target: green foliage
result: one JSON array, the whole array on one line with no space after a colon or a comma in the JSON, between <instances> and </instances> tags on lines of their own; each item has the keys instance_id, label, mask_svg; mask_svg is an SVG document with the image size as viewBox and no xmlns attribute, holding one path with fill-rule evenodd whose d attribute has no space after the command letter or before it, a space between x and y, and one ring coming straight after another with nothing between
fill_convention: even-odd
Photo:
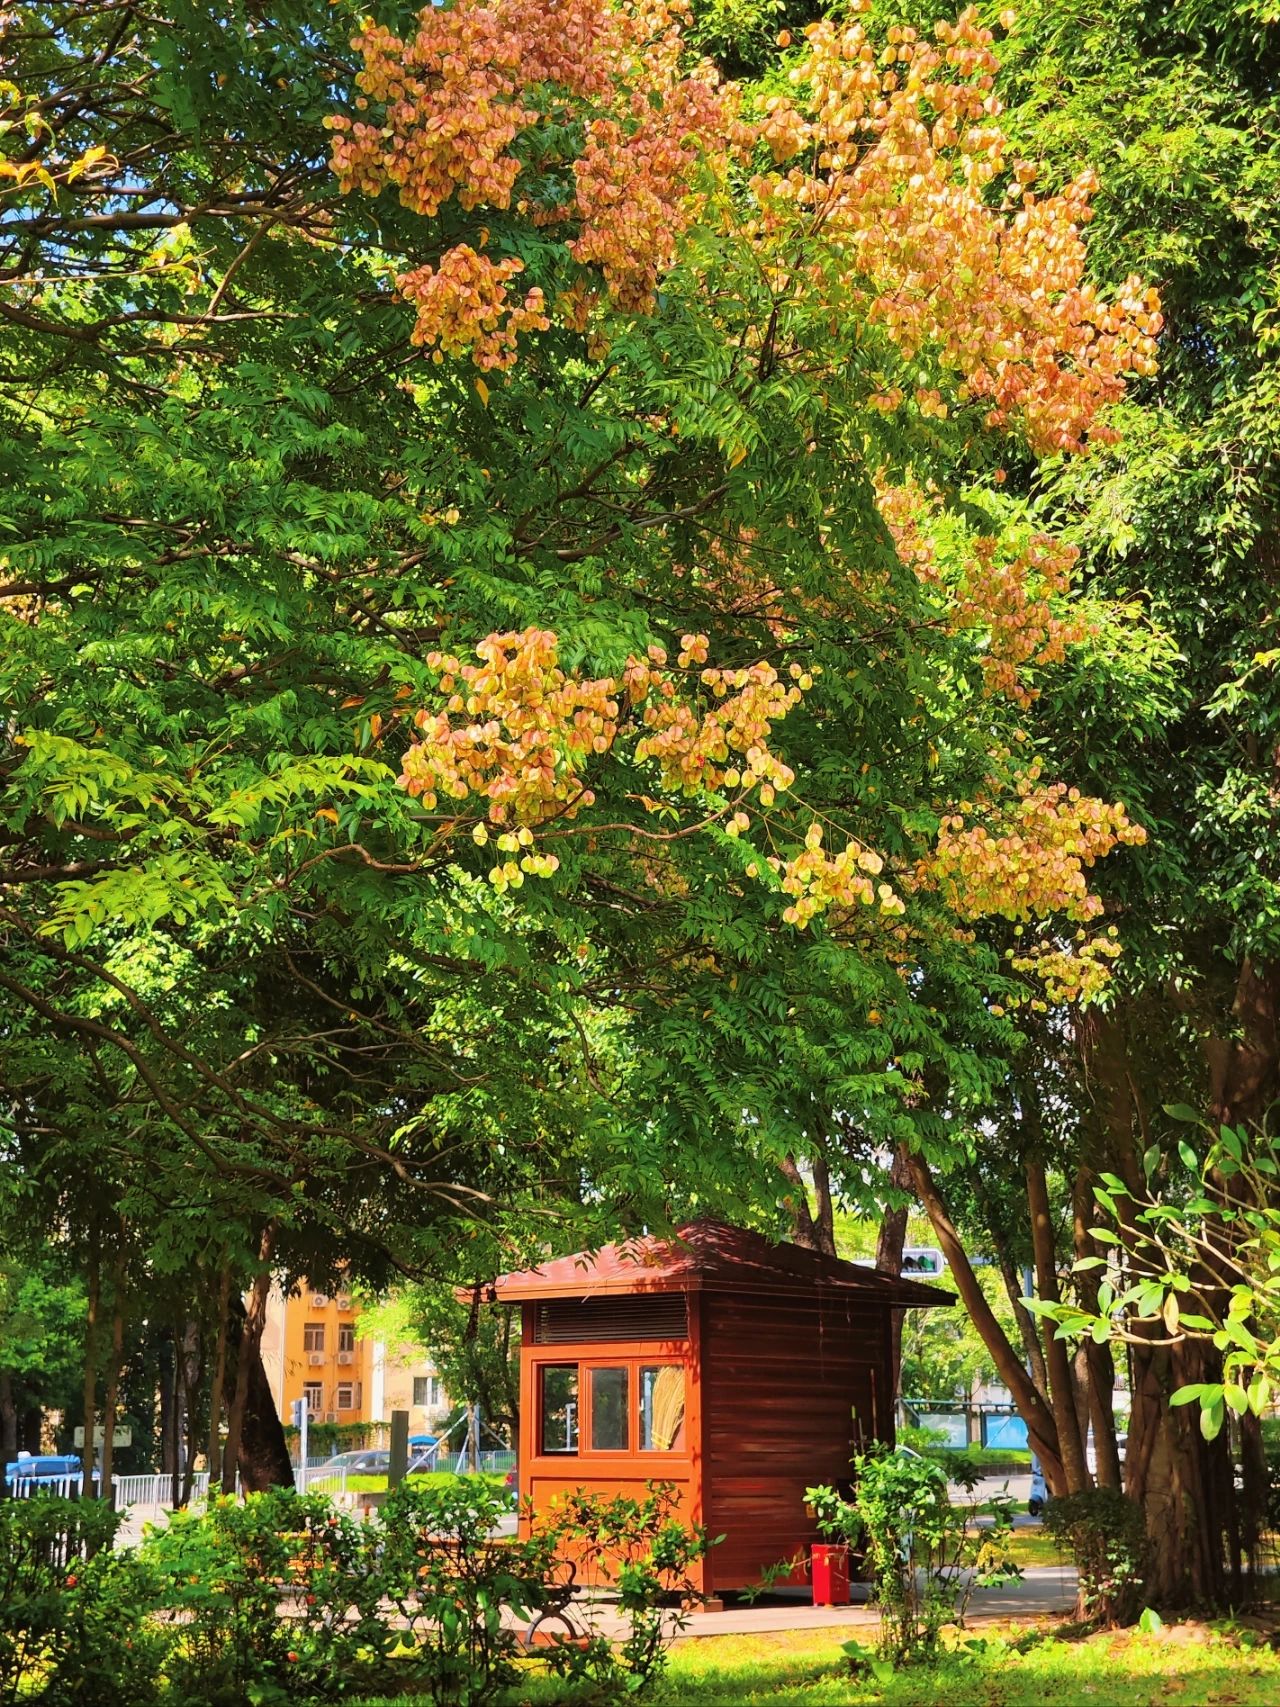
<instances>
[{"instance_id":1,"label":"green foliage","mask_svg":"<svg viewBox=\"0 0 1280 1707\"><path fill-rule=\"evenodd\" d=\"M1051 1500L1045 1509L1044 1528L1072 1554L1077 1569L1079 1601L1089 1619L1107 1626L1132 1622L1141 1604L1151 1544L1141 1508L1114 1489L1096 1488Z\"/></svg>"},{"instance_id":2,"label":"green foliage","mask_svg":"<svg viewBox=\"0 0 1280 1707\"><path fill-rule=\"evenodd\" d=\"M676 1486L652 1481L642 1497L592 1495L579 1490L564 1495L534 1529L543 1528L562 1555L575 1559L579 1581L616 1592L619 1608L628 1621L628 1632L614 1654L596 1644L589 1652L589 1668L602 1686L617 1694L635 1693L662 1676L671 1639L683 1628L688 1608L700 1598L692 1570L714 1542L700 1525L686 1525L678 1515Z\"/></svg>"},{"instance_id":3,"label":"green foliage","mask_svg":"<svg viewBox=\"0 0 1280 1707\"><path fill-rule=\"evenodd\" d=\"M360 1314L360 1333L387 1342L392 1359L398 1346L427 1347L446 1390L456 1401L479 1404L486 1424L509 1431L513 1440L519 1417L519 1318L510 1309L496 1309L486 1302L485 1290L495 1271L478 1267L468 1274L457 1261L453 1269L454 1279L419 1281L400 1286L386 1301ZM515 1228L506 1266L521 1267L520 1249L526 1250L529 1263L536 1262L541 1254L535 1243L515 1244ZM470 1283L464 1296L454 1281Z\"/></svg>"},{"instance_id":4,"label":"green foliage","mask_svg":"<svg viewBox=\"0 0 1280 1707\"><path fill-rule=\"evenodd\" d=\"M1169 1398L1172 1406L1199 1405L1201 1434L1210 1441L1221 1433L1227 1413L1262 1415L1280 1386L1280 1211L1275 1206L1275 1183L1280 1174L1280 1148L1269 1137L1226 1126L1208 1134L1204 1158L1184 1139L1177 1146L1177 1166L1168 1165L1163 1182L1156 1178L1159 1156L1152 1151L1144 1190L1133 1190L1112 1174L1093 1193L1110 1224L1094 1227L1092 1237L1110 1255L1079 1259L1076 1270L1103 1270L1095 1310L1076 1305L1035 1306L1065 1337L1130 1340L1155 1331L1173 1343L1190 1339L1210 1344L1219 1355L1219 1379L1183 1384ZM1181 1121L1199 1122L1192 1109L1166 1111Z\"/></svg>"},{"instance_id":5,"label":"green foliage","mask_svg":"<svg viewBox=\"0 0 1280 1707\"><path fill-rule=\"evenodd\" d=\"M44 1494L21 1500L0 1499L0 1702L6 1707L32 1698L53 1707L114 1707L123 1700L145 1704L158 1697L160 1668L168 1645L162 1634L148 1624L146 1615L152 1603L150 1579L133 1555L112 1550L119 1516L97 1501L71 1501Z\"/></svg>"},{"instance_id":6,"label":"green foliage","mask_svg":"<svg viewBox=\"0 0 1280 1707\"><path fill-rule=\"evenodd\" d=\"M369 1653L383 1653L389 1640L376 1614L383 1588L365 1530L322 1497L279 1490L238 1499L214 1497L207 1510L175 1512L167 1525L150 1533L141 1556L156 1576L156 1604L176 1617L181 1634L168 1663L169 1682L178 1700L228 1707L235 1703L329 1699L349 1688L349 1675Z\"/></svg>"},{"instance_id":7,"label":"green foliage","mask_svg":"<svg viewBox=\"0 0 1280 1707\"><path fill-rule=\"evenodd\" d=\"M42 1249L0 1259L0 1370L8 1376L10 1397L16 1408L33 1405L48 1409L69 1409L73 1402L81 1365L82 1326L85 1304L84 1287L79 1277L65 1273L66 1254L44 1245ZM18 1246L19 1228L13 1227L13 1248ZM11 1229L6 1225L6 1244Z\"/></svg>"},{"instance_id":8,"label":"green foliage","mask_svg":"<svg viewBox=\"0 0 1280 1707\"><path fill-rule=\"evenodd\" d=\"M666 1604L695 1594L690 1570L706 1551L706 1536L676 1518L674 1488L656 1483L635 1500L575 1494L536 1521L527 1540L494 1539L495 1524L509 1510L505 1491L482 1478L412 1477L392 1492L372 1520L357 1523L322 1497L278 1490L175 1513L166 1527L149 1531L140 1551L111 1548L119 1517L104 1506L43 1496L0 1503L0 1704L39 1701L51 1707L117 1707L123 1702L181 1707L270 1707L270 1703L330 1701L394 1684L414 1690L437 1707L479 1707L499 1700L528 1673L521 1626L563 1605L574 1585L609 1586L630 1626L618 1647L598 1637L552 1641L531 1651L568 1689L582 1683L596 1703L629 1697L659 1677L679 1617Z\"/></svg>"},{"instance_id":9,"label":"green foliage","mask_svg":"<svg viewBox=\"0 0 1280 1707\"><path fill-rule=\"evenodd\" d=\"M973 1588L1015 1581L1021 1570L1009 1559L1008 1545L1012 1527L1012 1502L1002 1496L981 1506L954 1507L949 1499L947 1471L936 1463L904 1453L884 1451L857 1456L854 1462L855 1494L850 1504L829 1489L807 1489L806 1498L818 1508L831 1534L861 1532L880 1619L875 1658L882 1665L929 1663L937 1658L942 1629L953 1624L962 1626ZM866 1662L863 1648L856 1641L845 1650L856 1667ZM974 1521L980 1512L990 1520L978 1527Z\"/></svg>"},{"instance_id":10,"label":"green foliage","mask_svg":"<svg viewBox=\"0 0 1280 1707\"><path fill-rule=\"evenodd\" d=\"M827 1486L815 1486L804 1489L805 1507L811 1512L816 1528L827 1542L856 1545L863 1532L863 1524L855 1506L834 1488Z\"/></svg>"}]
</instances>

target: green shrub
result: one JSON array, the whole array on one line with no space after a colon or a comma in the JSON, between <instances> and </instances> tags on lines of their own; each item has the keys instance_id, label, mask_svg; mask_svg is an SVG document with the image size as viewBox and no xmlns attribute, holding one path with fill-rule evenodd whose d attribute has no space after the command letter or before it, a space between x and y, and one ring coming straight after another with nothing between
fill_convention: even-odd
<instances>
[{"instance_id":1,"label":"green shrub","mask_svg":"<svg viewBox=\"0 0 1280 1707\"><path fill-rule=\"evenodd\" d=\"M1142 1509L1115 1489L1097 1488L1051 1500L1045 1508L1044 1522L1047 1532L1072 1554L1078 1572L1078 1602L1081 1618L1107 1626L1131 1623L1141 1609L1149 1556L1149 1544Z\"/></svg>"},{"instance_id":2,"label":"green shrub","mask_svg":"<svg viewBox=\"0 0 1280 1707\"><path fill-rule=\"evenodd\" d=\"M394 1684L440 1707L488 1707L521 1682L524 1645L508 1614L526 1621L555 1608L573 1576L564 1559L571 1554L588 1580L608 1581L630 1621L630 1636L617 1648L595 1636L539 1649L539 1656L560 1678L588 1683L591 1701L602 1703L630 1695L660 1672L665 1650L664 1598L692 1594L691 1566L705 1548L705 1537L676 1520L672 1487L652 1486L640 1501L573 1495L521 1540L494 1540L496 1521L510 1509L507 1491L483 1478L429 1477L404 1482L370 1522L355 1522L322 1496L276 1490L173 1514L168 1527L150 1532L139 1553L113 1550L117 1515L95 1504L44 1498L0 1504L0 1707L153 1707L264 1707L366 1694Z\"/></svg>"},{"instance_id":3,"label":"green shrub","mask_svg":"<svg viewBox=\"0 0 1280 1707\"><path fill-rule=\"evenodd\" d=\"M519 1635L503 1623L504 1606L525 1619L544 1607L555 1558L554 1538L498 1543L489 1539L497 1521L510 1508L508 1499L482 1480L427 1477L406 1480L390 1494L379 1515L381 1586L405 1625L401 1646L413 1649L412 1682L436 1707L478 1707L503 1695L518 1679Z\"/></svg>"},{"instance_id":4,"label":"green shrub","mask_svg":"<svg viewBox=\"0 0 1280 1707\"><path fill-rule=\"evenodd\" d=\"M179 1701L218 1707L276 1701L329 1699L350 1687L363 1665L383 1652L388 1636L377 1614L382 1587L375 1556L363 1527L339 1512L324 1497L280 1489L236 1499L216 1497L205 1511L174 1513L170 1525L148 1537L143 1556L157 1578L159 1594L179 1633L169 1664L171 1684Z\"/></svg>"},{"instance_id":5,"label":"green shrub","mask_svg":"<svg viewBox=\"0 0 1280 1707\"><path fill-rule=\"evenodd\" d=\"M875 1659L895 1665L936 1659L942 1630L949 1624L962 1624L973 1588L1012 1581L1021 1573L1009 1556L1013 1504L1007 1497L953 1508L949 1498L947 1470L931 1460L884 1449L855 1458L856 1493L850 1503L828 1488L808 1489L805 1499L822 1513L828 1532L853 1533L859 1525L881 1619ZM870 1657L856 1641L845 1648L856 1665ZM975 1521L981 1514L990 1520L981 1527Z\"/></svg>"},{"instance_id":6,"label":"green shrub","mask_svg":"<svg viewBox=\"0 0 1280 1707\"><path fill-rule=\"evenodd\" d=\"M51 1707L117 1707L124 1702L144 1704L156 1699L168 1642L146 1617L153 1604L151 1581L134 1554L112 1550L120 1516L101 1502L64 1499L41 1492L27 1499L0 1501L0 1704L39 1701Z\"/></svg>"},{"instance_id":7,"label":"green shrub","mask_svg":"<svg viewBox=\"0 0 1280 1707\"><path fill-rule=\"evenodd\" d=\"M688 1607L701 1596L691 1573L710 1545L702 1526L688 1526L677 1516L675 1484L656 1482L647 1484L644 1498L606 1497L578 1491L563 1497L536 1525L535 1534L551 1537L559 1555L570 1554L577 1562L578 1581L588 1587L611 1586L628 1621L628 1636L616 1650L603 1645L588 1656L585 1666L603 1687L617 1694L637 1693L662 1674L671 1640L685 1622Z\"/></svg>"}]
</instances>

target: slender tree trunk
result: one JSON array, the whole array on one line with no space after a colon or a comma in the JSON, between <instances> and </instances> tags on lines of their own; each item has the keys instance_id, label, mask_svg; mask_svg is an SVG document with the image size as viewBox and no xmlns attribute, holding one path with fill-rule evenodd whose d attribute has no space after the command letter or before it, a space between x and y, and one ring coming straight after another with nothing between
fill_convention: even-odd
<instances>
[{"instance_id":1,"label":"slender tree trunk","mask_svg":"<svg viewBox=\"0 0 1280 1707\"><path fill-rule=\"evenodd\" d=\"M817 1239L817 1248L821 1254L834 1258L837 1254L835 1238L834 1207L828 1159L824 1148L820 1148L814 1155L812 1161L815 1206L813 1216L813 1222Z\"/></svg>"},{"instance_id":2,"label":"slender tree trunk","mask_svg":"<svg viewBox=\"0 0 1280 1707\"><path fill-rule=\"evenodd\" d=\"M1091 1485L1078 1423L1070 1360L1066 1342L1058 1337L1053 1324L1045 1324L1045 1356L1049 1377L1050 1399L1068 1495ZM1042 1162L1029 1157L1025 1167L1038 1295L1042 1301L1054 1304L1061 1302L1046 1177Z\"/></svg>"},{"instance_id":3,"label":"slender tree trunk","mask_svg":"<svg viewBox=\"0 0 1280 1707\"><path fill-rule=\"evenodd\" d=\"M275 1242L276 1224L273 1220L264 1227L260 1240L258 1259L259 1269L252 1284L240 1341L235 1383L228 1418L228 1431L223 1464L223 1492L234 1493L245 1413L254 1366L261 1367L259 1354L272 1278L270 1264Z\"/></svg>"},{"instance_id":4,"label":"slender tree trunk","mask_svg":"<svg viewBox=\"0 0 1280 1707\"><path fill-rule=\"evenodd\" d=\"M208 1456L209 1485L212 1489L221 1476L221 1422L227 1365L228 1325L230 1302L231 1272L229 1262L224 1262L220 1271L217 1305L217 1324L214 1363L210 1387L209 1408Z\"/></svg>"},{"instance_id":5,"label":"slender tree trunk","mask_svg":"<svg viewBox=\"0 0 1280 1707\"><path fill-rule=\"evenodd\" d=\"M1082 1350L1088 1366L1088 1403L1096 1454L1096 1480L1100 1486L1120 1490L1122 1483L1114 1410L1115 1364L1110 1344L1097 1345L1090 1337L1084 1343ZM1096 1243L1090 1235L1092 1201L1090 1193L1092 1173L1082 1166L1077 1171L1073 1187L1073 1244L1077 1261L1098 1255ZM1076 1285L1084 1308L1097 1313L1099 1280L1095 1270L1081 1270L1076 1277Z\"/></svg>"},{"instance_id":6,"label":"slender tree trunk","mask_svg":"<svg viewBox=\"0 0 1280 1707\"><path fill-rule=\"evenodd\" d=\"M18 1449L18 1410L14 1397L11 1371L5 1367L0 1367L0 1499L4 1499L9 1491L4 1472L9 1464L16 1456Z\"/></svg>"},{"instance_id":7,"label":"slender tree trunk","mask_svg":"<svg viewBox=\"0 0 1280 1707\"><path fill-rule=\"evenodd\" d=\"M181 1505L181 1492L183 1445L185 1437L185 1417L183 1367L183 1347L178 1328L175 1326L172 1332L171 1408L171 1444L170 1482L172 1507L176 1509Z\"/></svg>"},{"instance_id":8,"label":"slender tree trunk","mask_svg":"<svg viewBox=\"0 0 1280 1707\"><path fill-rule=\"evenodd\" d=\"M917 1194L926 1209L962 1301L1027 1427L1031 1448L1040 1459L1050 1493L1057 1495L1067 1493L1067 1480L1062 1461L1053 1414L1032 1381L986 1299L926 1162L919 1156L911 1156L911 1168Z\"/></svg>"},{"instance_id":9,"label":"slender tree trunk","mask_svg":"<svg viewBox=\"0 0 1280 1707\"><path fill-rule=\"evenodd\" d=\"M87 1303L84 1351L82 1411L84 1434L81 1461L81 1491L83 1497L92 1497L93 1488L92 1475L94 1466L98 1359L98 1325L100 1305L100 1261L94 1233L91 1229L87 1271Z\"/></svg>"},{"instance_id":10,"label":"slender tree trunk","mask_svg":"<svg viewBox=\"0 0 1280 1707\"><path fill-rule=\"evenodd\" d=\"M121 1244L113 1269L111 1336L104 1400L103 1432L104 1436L101 1461L102 1493L105 1498L113 1499L112 1484L115 1424L119 1403L119 1394L123 1357L127 1262L123 1228Z\"/></svg>"},{"instance_id":11,"label":"slender tree trunk","mask_svg":"<svg viewBox=\"0 0 1280 1707\"><path fill-rule=\"evenodd\" d=\"M201 1420L200 1416L199 1395L204 1373L204 1338L199 1320L192 1316L187 1322L183 1337L180 1362L184 1427L181 1438L183 1443L180 1505L185 1508L189 1504L193 1488Z\"/></svg>"},{"instance_id":12,"label":"slender tree trunk","mask_svg":"<svg viewBox=\"0 0 1280 1707\"><path fill-rule=\"evenodd\" d=\"M831 1256L836 1256L834 1236L834 1214L831 1196L828 1165L825 1158L815 1158L813 1168L816 1209L811 1207L808 1184L793 1155L787 1153L778 1164L791 1189L784 1201L791 1215L793 1242L803 1248Z\"/></svg>"},{"instance_id":13,"label":"slender tree trunk","mask_svg":"<svg viewBox=\"0 0 1280 1707\"><path fill-rule=\"evenodd\" d=\"M891 1204L884 1209L877 1244L876 1269L896 1277L901 1275L904 1250L909 1218L909 1205L905 1202L899 1206ZM903 1311L890 1311L890 1347L893 1388L892 1397L896 1407L901 1383ZM905 1192L913 1187L909 1154L905 1145L900 1143L894 1153L888 1183L894 1191Z\"/></svg>"}]
</instances>

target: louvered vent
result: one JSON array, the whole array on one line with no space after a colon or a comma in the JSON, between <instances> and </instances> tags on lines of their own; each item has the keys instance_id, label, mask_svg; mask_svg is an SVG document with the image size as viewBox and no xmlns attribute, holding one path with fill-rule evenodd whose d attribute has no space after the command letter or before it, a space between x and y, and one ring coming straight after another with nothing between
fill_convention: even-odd
<instances>
[{"instance_id":1,"label":"louvered vent","mask_svg":"<svg viewBox=\"0 0 1280 1707\"><path fill-rule=\"evenodd\" d=\"M682 1291L636 1296L607 1296L578 1300L556 1300L537 1304L534 1339L540 1344L666 1340L685 1340L688 1336L686 1297Z\"/></svg>"}]
</instances>

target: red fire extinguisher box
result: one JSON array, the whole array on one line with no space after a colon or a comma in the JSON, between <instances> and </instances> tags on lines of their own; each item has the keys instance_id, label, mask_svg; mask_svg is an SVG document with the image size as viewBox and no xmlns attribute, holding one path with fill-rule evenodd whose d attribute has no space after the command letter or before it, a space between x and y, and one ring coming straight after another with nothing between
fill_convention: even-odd
<instances>
[{"instance_id":1,"label":"red fire extinguisher box","mask_svg":"<svg viewBox=\"0 0 1280 1707\"><path fill-rule=\"evenodd\" d=\"M812 1597L814 1606L841 1606L850 1604L849 1547L845 1544L813 1543L811 1551Z\"/></svg>"}]
</instances>

